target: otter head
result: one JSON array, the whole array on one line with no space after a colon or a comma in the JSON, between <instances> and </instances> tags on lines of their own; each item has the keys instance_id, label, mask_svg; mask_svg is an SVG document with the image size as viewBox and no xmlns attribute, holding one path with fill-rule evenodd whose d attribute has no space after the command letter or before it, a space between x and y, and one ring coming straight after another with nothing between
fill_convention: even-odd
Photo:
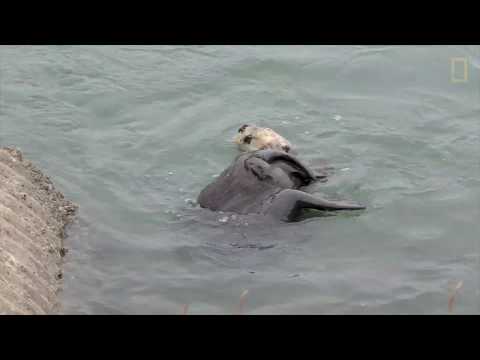
<instances>
[{"instance_id":1,"label":"otter head","mask_svg":"<svg viewBox=\"0 0 480 360\"><path fill-rule=\"evenodd\" d=\"M246 152L267 149L279 150L289 153L292 147L290 143L284 138L271 129L259 127L252 125L244 124L238 130L238 132L234 138L234 142L238 145L239 149Z\"/></svg>"}]
</instances>

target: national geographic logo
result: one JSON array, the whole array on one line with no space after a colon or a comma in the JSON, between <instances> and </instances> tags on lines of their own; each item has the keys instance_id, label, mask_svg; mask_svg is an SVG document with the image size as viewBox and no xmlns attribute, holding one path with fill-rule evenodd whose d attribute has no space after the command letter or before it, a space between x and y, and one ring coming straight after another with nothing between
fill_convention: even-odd
<instances>
[{"instance_id":1,"label":"national geographic logo","mask_svg":"<svg viewBox=\"0 0 480 360\"><path fill-rule=\"evenodd\" d=\"M450 75L452 83L467 83L469 80L469 65L468 58L464 57L455 57L450 59L451 70Z\"/></svg>"}]
</instances>

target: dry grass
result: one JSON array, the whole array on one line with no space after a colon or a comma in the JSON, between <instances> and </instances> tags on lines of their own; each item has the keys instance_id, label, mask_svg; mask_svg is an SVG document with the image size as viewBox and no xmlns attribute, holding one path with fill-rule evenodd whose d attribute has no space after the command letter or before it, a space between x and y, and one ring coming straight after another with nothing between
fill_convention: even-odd
<instances>
[{"instance_id":1,"label":"dry grass","mask_svg":"<svg viewBox=\"0 0 480 360\"><path fill-rule=\"evenodd\" d=\"M463 285L463 281L459 281L454 287L450 289L450 293L448 303L448 309L449 313L453 314L453 311L456 295Z\"/></svg>"},{"instance_id":2,"label":"dry grass","mask_svg":"<svg viewBox=\"0 0 480 360\"><path fill-rule=\"evenodd\" d=\"M448 304L448 312L453 315L455 302L459 290L463 287L463 281L459 281L450 287L449 291ZM240 296L239 302L237 306L236 311L234 311L234 315L239 315L243 314L244 309L246 301L246 297L250 291L244 290ZM186 304L182 306L182 315L187 315L189 310L189 306L190 305Z\"/></svg>"},{"instance_id":3,"label":"dry grass","mask_svg":"<svg viewBox=\"0 0 480 360\"><path fill-rule=\"evenodd\" d=\"M248 294L248 290L244 290L240 296L240 300L238 306L236 314L239 315L243 313L243 309L246 301L246 295Z\"/></svg>"}]
</instances>

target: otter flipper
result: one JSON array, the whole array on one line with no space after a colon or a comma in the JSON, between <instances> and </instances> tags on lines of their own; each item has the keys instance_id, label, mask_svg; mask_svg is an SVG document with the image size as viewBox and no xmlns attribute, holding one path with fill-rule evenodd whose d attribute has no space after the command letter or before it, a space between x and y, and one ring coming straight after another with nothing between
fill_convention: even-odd
<instances>
[{"instance_id":1,"label":"otter flipper","mask_svg":"<svg viewBox=\"0 0 480 360\"><path fill-rule=\"evenodd\" d=\"M333 201L320 198L298 190L287 189L280 192L275 199L274 202L269 211L271 215L278 217L284 220L292 221L298 217L303 209L313 209L327 211L350 210L362 210L367 208L362 205L341 201Z\"/></svg>"},{"instance_id":2,"label":"otter flipper","mask_svg":"<svg viewBox=\"0 0 480 360\"><path fill-rule=\"evenodd\" d=\"M304 163L294 156L288 153L280 151L273 150L267 149L269 150L261 150L254 153L254 156L259 158L265 161L270 164L274 165L276 163L284 163L290 166L295 170L295 174L304 182L304 185L316 180L319 177L323 177L319 174L317 174L306 166Z\"/></svg>"}]
</instances>

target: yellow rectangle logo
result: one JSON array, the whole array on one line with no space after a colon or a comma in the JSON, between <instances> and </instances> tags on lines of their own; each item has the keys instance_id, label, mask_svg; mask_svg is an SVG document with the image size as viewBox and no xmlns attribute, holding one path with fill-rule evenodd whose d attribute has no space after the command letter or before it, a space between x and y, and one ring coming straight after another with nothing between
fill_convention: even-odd
<instances>
[{"instance_id":1,"label":"yellow rectangle logo","mask_svg":"<svg viewBox=\"0 0 480 360\"><path fill-rule=\"evenodd\" d=\"M468 82L468 59L464 57L458 57L454 58L451 58L451 82L454 83L464 83Z\"/></svg>"}]
</instances>

